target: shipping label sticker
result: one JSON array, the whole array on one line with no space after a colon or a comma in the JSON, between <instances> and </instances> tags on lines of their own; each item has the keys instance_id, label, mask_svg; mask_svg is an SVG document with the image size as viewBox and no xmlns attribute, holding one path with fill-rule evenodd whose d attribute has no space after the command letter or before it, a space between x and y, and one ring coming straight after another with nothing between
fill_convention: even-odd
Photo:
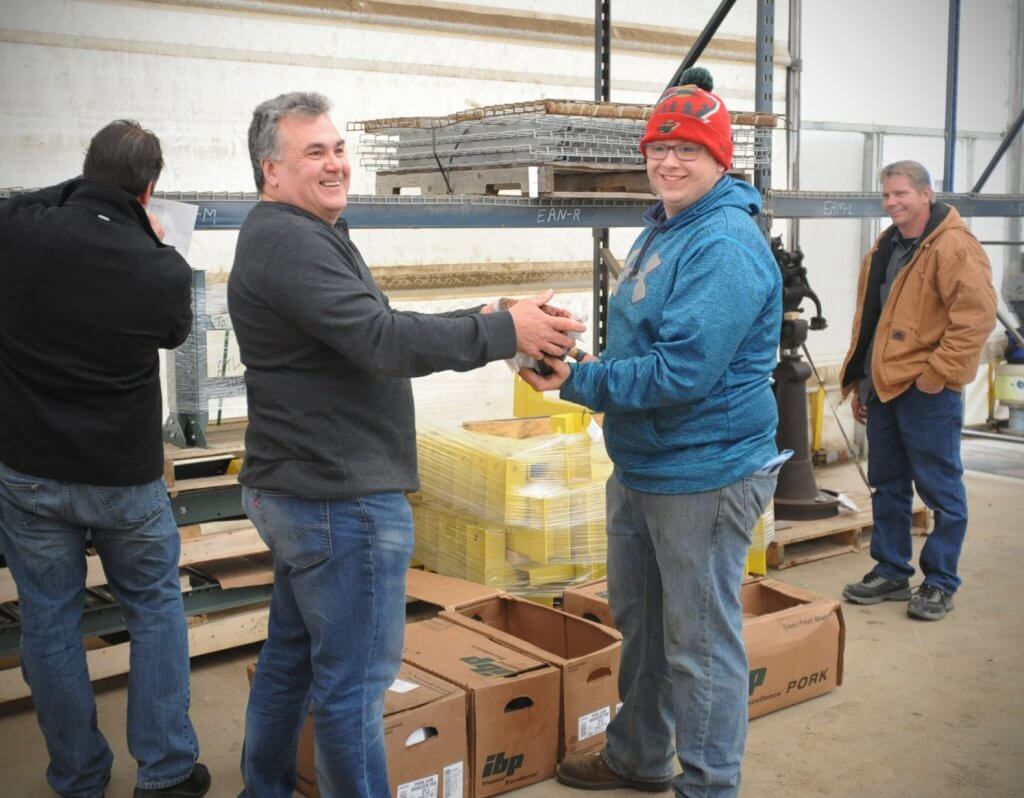
<instances>
[{"instance_id":1,"label":"shipping label sticker","mask_svg":"<svg viewBox=\"0 0 1024 798\"><path fill-rule=\"evenodd\" d=\"M397 798L438 798L438 776L435 774L431 776L402 784L397 787Z\"/></svg>"},{"instance_id":2,"label":"shipping label sticker","mask_svg":"<svg viewBox=\"0 0 1024 798\"><path fill-rule=\"evenodd\" d=\"M604 732L610 722L611 716L611 707L607 706L579 717L578 722L578 739L582 741Z\"/></svg>"},{"instance_id":3,"label":"shipping label sticker","mask_svg":"<svg viewBox=\"0 0 1024 798\"><path fill-rule=\"evenodd\" d=\"M391 686L387 689L391 691L402 694L410 692L413 690L418 689L419 685L402 679L395 679Z\"/></svg>"},{"instance_id":4,"label":"shipping label sticker","mask_svg":"<svg viewBox=\"0 0 1024 798\"><path fill-rule=\"evenodd\" d=\"M443 770L443 798L463 798L464 794L463 785L463 762L460 761L447 766Z\"/></svg>"}]
</instances>

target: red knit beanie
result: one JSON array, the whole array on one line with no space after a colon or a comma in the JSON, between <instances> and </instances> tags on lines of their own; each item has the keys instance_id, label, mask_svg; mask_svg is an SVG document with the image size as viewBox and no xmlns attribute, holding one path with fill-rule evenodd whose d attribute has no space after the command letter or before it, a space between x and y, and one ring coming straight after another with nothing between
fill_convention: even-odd
<instances>
[{"instance_id":1,"label":"red knit beanie","mask_svg":"<svg viewBox=\"0 0 1024 798\"><path fill-rule=\"evenodd\" d=\"M730 115L721 98L711 92L712 84L710 74L705 70L698 68L693 70L693 82L667 89L658 102L650 119L640 143L640 150L646 159L646 146L654 141L681 140L702 144L713 158L727 169L731 167L733 152ZM692 73L689 69L683 76L684 81Z\"/></svg>"}]
</instances>

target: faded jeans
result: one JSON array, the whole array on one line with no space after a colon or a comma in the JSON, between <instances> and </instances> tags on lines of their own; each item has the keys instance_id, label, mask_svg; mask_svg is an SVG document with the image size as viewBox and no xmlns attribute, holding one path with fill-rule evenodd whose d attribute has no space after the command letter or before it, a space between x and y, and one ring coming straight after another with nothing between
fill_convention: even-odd
<instances>
[{"instance_id":1,"label":"faded jeans","mask_svg":"<svg viewBox=\"0 0 1024 798\"><path fill-rule=\"evenodd\" d=\"M719 489L693 494L665 495L643 493L624 487L613 474L607 486L609 600L614 623L624 636L618 692L623 704L608 728L604 760L615 773L634 780L656 782L672 779L674 755L678 757L684 771L672 781L677 795L689 798L737 796L747 727L749 676L743 638L739 594L754 525L774 493L776 476L753 475Z\"/></svg>"},{"instance_id":2,"label":"faded jeans","mask_svg":"<svg viewBox=\"0 0 1024 798\"><path fill-rule=\"evenodd\" d=\"M310 706L314 707L314 736L318 787L323 798L386 798L389 794L383 731L384 695L397 675L401 661L405 619L405 578L414 545L412 511L404 495L397 492L374 494L347 501L314 500L243 487L243 507L273 554L275 579L271 602L268 637L260 653L248 703L241 765L247 798L291 798L295 789L297 743Z\"/></svg>"},{"instance_id":3,"label":"faded jeans","mask_svg":"<svg viewBox=\"0 0 1024 798\"><path fill-rule=\"evenodd\" d=\"M197 759L198 744L189 716L189 662L187 630L178 571L180 542L164 483L159 479L143 485L110 487L61 482L23 474L0 463L0 545L18 588L21 617L21 662L50 758L47 780L56 793L67 798L90 798L101 795L112 765L113 755L97 724L96 708L82 640L87 531L100 557L110 589L120 603L131 640L128 685L127 734L129 750L138 763L137 785L153 790L187 780Z\"/></svg>"}]
</instances>

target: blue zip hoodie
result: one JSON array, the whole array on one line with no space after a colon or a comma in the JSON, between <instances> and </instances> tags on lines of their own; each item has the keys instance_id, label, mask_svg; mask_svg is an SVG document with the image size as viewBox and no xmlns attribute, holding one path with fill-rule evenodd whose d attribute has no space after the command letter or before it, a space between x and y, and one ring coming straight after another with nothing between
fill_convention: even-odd
<instances>
[{"instance_id":1,"label":"blue zip hoodie","mask_svg":"<svg viewBox=\"0 0 1024 798\"><path fill-rule=\"evenodd\" d=\"M692 493L723 487L755 472L776 455L777 410L770 379L776 360L782 317L782 292L780 272L764 237L751 217L761 208L759 192L746 183L725 175L696 203L667 220L661 201L644 214L647 226L632 247L609 300L608 345L599 362L575 364L560 393L563 398L605 413L604 431L607 448L621 483L637 491L665 494Z\"/></svg>"}]
</instances>

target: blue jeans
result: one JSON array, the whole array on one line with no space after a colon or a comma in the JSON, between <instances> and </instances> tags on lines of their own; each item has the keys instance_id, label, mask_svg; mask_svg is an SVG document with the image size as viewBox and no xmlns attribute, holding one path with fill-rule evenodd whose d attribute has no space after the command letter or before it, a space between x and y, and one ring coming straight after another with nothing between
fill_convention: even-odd
<instances>
[{"instance_id":1,"label":"blue jeans","mask_svg":"<svg viewBox=\"0 0 1024 798\"><path fill-rule=\"evenodd\" d=\"M23 474L0 463L0 543L18 589L21 618L21 664L51 760L46 776L53 790L64 797L84 798L101 795L112 765L113 755L97 724L96 709L82 640L81 619L84 602L87 531L101 560L110 589L121 604L131 641L128 686L127 735L129 750L138 763L137 785L150 789L171 786L188 778L197 759L198 745L189 716L189 663L187 631L178 572L180 538L162 479L136 486L107 487L61 482Z\"/></svg>"},{"instance_id":2,"label":"blue jeans","mask_svg":"<svg viewBox=\"0 0 1024 798\"><path fill-rule=\"evenodd\" d=\"M925 582L953 595L962 583L957 574L958 561L966 533L968 516L960 449L963 411L962 394L947 388L935 395L923 393L912 385L907 391L888 402L870 399L867 409L868 468L869 482L875 490L872 500L874 527L871 542L871 555L876 561L874 572L888 579L908 579L916 573L912 564L912 506L915 486L922 500L934 513L934 527L921 553L920 562Z\"/></svg>"},{"instance_id":3,"label":"blue jeans","mask_svg":"<svg viewBox=\"0 0 1024 798\"><path fill-rule=\"evenodd\" d=\"M323 798L387 798L389 793L383 732L384 694L397 675L401 663L405 618L405 580L414 542L411 508L403 494L394 492L375 494L348 501L313 500L243 487L243 507L273 553L275 581L271 601L268 636L260 654L249 698L241 766L245 787L242 795L252 798L292 798L296 783L296 746L311 703L314 708L314 734L318 787Z\"/></svg>"},{"instance_id":4,"label":"blue jeans","mask_svg":"<svg viewBox=\"0 0 1024 798\"><path fill-rule=\"evenodd\" d=\"M614 622L623 635L619 693L623 704L609 726L603 756L609 768L621 776L642 781L664 781L673 777L673 755L677 755L684 772L673 781L676 794L690 798L737 795L746 734L749 675L744 645L739 594L754 525L774 493L776 476L752 475L720 489L695 494L665 495L641 493L622 486L613 474L607 485L609 602Z\"/></svg>"}]
</instances>

